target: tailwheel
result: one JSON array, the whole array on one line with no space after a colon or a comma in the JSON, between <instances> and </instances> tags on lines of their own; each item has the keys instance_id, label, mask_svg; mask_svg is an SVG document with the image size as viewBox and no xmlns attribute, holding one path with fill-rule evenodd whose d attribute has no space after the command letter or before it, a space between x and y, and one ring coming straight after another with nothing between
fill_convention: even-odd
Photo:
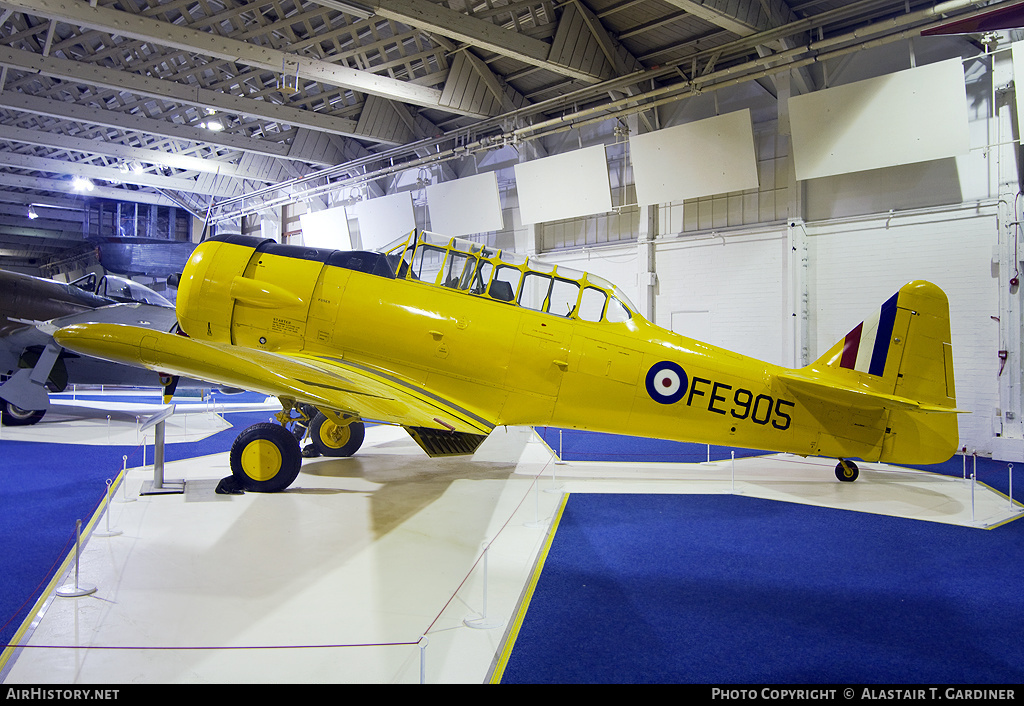
<instances>
[{"instance_id":1,"label":"tailwheel","mask_svg":"<svg viewBox=\"0 0 1024 706\"><path fill-rule=\"evenodd\" d=\"M315 449L320 455L332 457L345 457L350 456L358 450L363 442L365 434L364 424L355 417L341 417L341 421L351 420L346 423L338 423L321 412L317 414L310 426L310 438Z\"/></svg>"},{"instance_id":2,"label":"tailwheel","mask_svg":"<svg viewBox=\"0 0 1024 706\"><path fill-rule=\"evenodd\" d=\"M853 482L859 477L859 468L854 462L841 458L835 468L835 474L838 480L845 482Z\"/></svg>"},{"instance_id":3,"label":"tailwheel","mask_svg":"<svg viewBox=\"0 0 1024 706\"><path fill-rule=\"evenodd\" d=\"M230 452L230 464L233 477L243 490L258 492L278 492L288 487L298 475L302 458L298 443L290 431L278 424L263 422L248 427L236 437Z\"/></svg>"}]
</instances>

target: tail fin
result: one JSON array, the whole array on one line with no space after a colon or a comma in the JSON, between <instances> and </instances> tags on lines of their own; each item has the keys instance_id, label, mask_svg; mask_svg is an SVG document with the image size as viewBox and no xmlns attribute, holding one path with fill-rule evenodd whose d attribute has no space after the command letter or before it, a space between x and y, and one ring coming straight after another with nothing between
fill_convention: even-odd
<instances>
[{"instance_id":1,"label":"tail fin","mask_svg":"<svg viewBox=\"0 0 1024 706\"><path fill-rule=\"evenodd\" d=\"M955 394L948 301L943 291L930 282L916 281L906 285L882 305L876 315L862 322L824 354L813 366L836 380L870 391L914 401L922 408L930 411L955 410Z\"/></svg>"},{"instance_id":2,"label":"tail fin","mask_svg":"<svg viewBox=\"0 0 1024 706\"><path fill-rule=\"evenodd\" d=\"M864 459L919 464L935 463L947 460L959 445L948 300L941 288L929 282L915 281L906 285L883 304L877 314L861 323L811 365L784 377L794 392L846 405L851 415L871 410L878 411L878 431L884 432L875 457Z\"/></svg>"}]
</instances>

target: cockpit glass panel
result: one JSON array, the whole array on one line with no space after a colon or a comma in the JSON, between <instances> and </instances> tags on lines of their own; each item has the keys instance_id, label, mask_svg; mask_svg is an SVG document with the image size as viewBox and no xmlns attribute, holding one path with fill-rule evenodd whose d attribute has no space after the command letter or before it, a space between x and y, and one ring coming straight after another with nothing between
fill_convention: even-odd
<instances>
[{"instance_id":1,"label":"cockpit glass panel","mask_svg":"<svg viewBox=\"0 0 1024 706\"><path fill-rule=\"evenodd\" d=\"M388 255L401 255L406 248L407 242L410 248L414 246L416 242L416 233L414 231L403 235L381 248L380 251Z\"/></svg>"},{"instance_id":2,"label":"cockpit glass panel","mask_svg":"<svg viewBox=\"0 0 1024 706\"><path fill-rule=\"evenodd\" d=\"M606 314L607 321L614 323L618 323L628 321L631 317L630 310L624 305L614 296L609 299Z\"/></svg>"},{"instance_id":3,"label":"cockpit glass panel","mask_svg":"<svg viewBox=\"0 0 1024 706\"><path fill-rule=\"evenodd\" d=\"M535 272L544 273L554 273L556 267L551 264L531 259L528 263L529 268Z\"/></svg>"},{"instance_id":4,"label":"cockpit glass panel","mask_svg":"<svg viewBox=\"0 0 1024 706\"><path fill-rule=\"evenodd\" d=\"M481 260L473 278L470 291L474 294L483 294L487 289L494 268L493 264L485 260Z\"/></svg>"},{"instance_id":5,"label":"cockpit glass panel","mask_svg":"<svg viewBox=\"0 0 1024 706\"><path fill-rule=\"evenodd\" d=\"M584 287L577 316L577 317L584 321L593 322L597 322L601 321L606 303L608 298L604 291L593 287Z\"/></svg>"},{"instance_id":6,"label":"cockpit glass panel","mask_svg":"<svg viewBox=\"0 0 1024 706\"><path fill-rule=\"evenodd\" d=\"M588 273L587 278L590 283L603 288L612 293L615 298L631 312L635 312L639 311L630 299L617 286L601 277Z\"/></svg>"},{"instance_id":7,"label":"cockpit glass panel","mask_svg":"<svg viewBox=\"0 0 1024 706\"><path fill-rule=\"evenodd\" d=\"M512 252L494 249L473 241L447 237L424 231L404 236L382 249L389 263L399 278L409 278L489 297L498 301L516 303L526 308L590 322L605 321L615 323L629 321L637 309L615 285L595 275L543 262Z\"/></svg>"},{"instance_id":8,"label":"cockpit glass panel","mask_svg":"<svg viewBox=\"0 0 1024 706\"><path fill-rule=\"evenodd\" d=\"M468 289L470 284L476 260L474 257L457 251L449 251L448 257L445 268L445 276L442 284L447 287L459 289Z\"/></svg>"},{"instance_id":9,"label":"cockpit glass panel","mask_svg":"<svg viewBox=\"0 0 1024 706\"><path fill-rule=\"evenodd\" d=\"M553 314L567 317L575 313L579 297L580 285L574 281L554 277L546 311Z\"/></svg>"},{"instance_id":10,"label":"cockpit glass panel","mask_svg":"<svg viewBox=\"0 0 1024 706\"><path fill-rule=\"evenodd\" d=\"M438 283L446 253L444 249L424 244L420 244L416 249L413 258L411 270L411 278L430 283Z\"/></svg>"},{"instance_id":11,"label":"cockpit glass panel","mask_svg":"<svg viewBox=\"0 0 1024 706\"><path fill-rule=\"evenodd\" d=\"M553 278L549 275L528 271L523 278L523 284L519 296L518 303L523 307L539 311L544 311L549 294Z\"/></svg>"},{"instance_id":12,"label":"cockpit glass panel","mask_svg":"<svg viewBox=\"0 0 1024 706\"><path fill-rule=\"evenodd\" d=\"M98 278L93 272L72 282L72 285L97 295L120 302L136 302L171 307L175 306L167 298L145 285L125 278L110 274L106 274Z\"/></svg>"},{"instance_id":13,"label":"cockpit glass panel","mask_svg":"<svg viewBox=\"0 0 1024 706\"><path fill-rule=\"evenodd\" d=\"M514 302L518 291L522 274L520 269L503 265L499 265L496 269L495 273L488 287L488 295L492 298L506 302Z\"/></svg>"}]
</instances>

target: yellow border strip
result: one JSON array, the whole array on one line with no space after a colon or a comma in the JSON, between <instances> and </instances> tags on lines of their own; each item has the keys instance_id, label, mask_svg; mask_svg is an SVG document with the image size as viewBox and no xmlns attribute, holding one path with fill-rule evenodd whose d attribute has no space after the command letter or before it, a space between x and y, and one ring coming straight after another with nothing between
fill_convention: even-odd
<instances>
[{"instance_id":1,"label":"yellow border strip","mask_svg":"<svg viewBox=\"0 0 1024 706\"><path fill-rule=\"evenodd\" d=\"M567 502L569 498L569 493L564 493L560 504L553 520L550 531L540 552L531 578L524 592L523 598L514 620L508 632L494 669L488 682L492 684L499 684L502 677L538 582L563 514Z\"/></svg>"},{"instance_id":2,"label":"yellow border strip","mask_svg":"<svg viewBox=\"0 0 1024 706\"><path fill-rule=\"evenodd\" d=\"M70 551L32 608L19 628L12 636L9 647L5 648L0 655L0 674L4 673L12 656L23 647L22 641L32 625L48 602L53 598L59 583L63 580L70 570L75 557L75 550L73 546ZM109 499L121 482L125 481L125 472L123 468L112 482L109 495L105 493L103 499L99 504L92 516L82 529L83 545L87 542L96 524L107 509Z\"/></svg>"}]
</instances>

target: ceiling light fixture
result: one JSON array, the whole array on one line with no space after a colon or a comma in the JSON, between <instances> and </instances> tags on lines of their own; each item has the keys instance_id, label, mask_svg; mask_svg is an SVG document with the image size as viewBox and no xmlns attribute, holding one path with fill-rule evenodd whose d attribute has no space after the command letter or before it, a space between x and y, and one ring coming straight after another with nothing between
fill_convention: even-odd
<instances>
[{"instance_id":1,"label":"ceiling light fixture","mask_svg":"<svg viewBox=\"0 0 1024 706\"><path fill-rule=\"evenodd\" d=\"M94 189L94 185L89 179L75 175L72 180L72 187L75 191L84 192L92 191Z\"/></svg>"},{"instance_id":2,"label":"ceiling light fixture","mask_svg":"<svg viewBox=\"0 0 1024 706\"><path fill-rule=\"evenodd\" d=\"M38 214L35 210L33 205L30 204L28 208L28 212L27 214L29 219L33 220L38 218Z\"/></svg>"}]
</instances>

